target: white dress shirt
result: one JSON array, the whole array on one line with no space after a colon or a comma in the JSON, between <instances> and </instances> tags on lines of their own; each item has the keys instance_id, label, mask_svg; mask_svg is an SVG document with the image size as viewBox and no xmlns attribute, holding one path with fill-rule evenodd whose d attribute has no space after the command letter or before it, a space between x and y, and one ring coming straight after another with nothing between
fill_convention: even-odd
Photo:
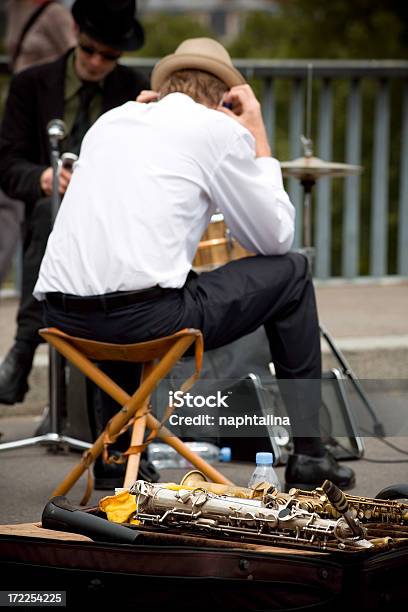
<instances>
[{"instance_id":1,"label":"white dress shirt","mask_svg":"<svg viewBox=\"0 0 408 612\"><path fill-rule=\"evenodd\" d=\"M260 254L282 254L288 251L293 241L295 211L284 189L279 162L271 157L255 158L255 140L248 130L227 115L199 104L186 95L174 92L155 103L146 104L129 102L102 115L86 134L78 161L49 239L34 292L35 297L41 300L48 291L82 296L99 295L113 292L143 289L155 286L178 288L183 286L201 237L213 213L219 208L232 234L247 250Z\"/></svg>"}]
</instances>

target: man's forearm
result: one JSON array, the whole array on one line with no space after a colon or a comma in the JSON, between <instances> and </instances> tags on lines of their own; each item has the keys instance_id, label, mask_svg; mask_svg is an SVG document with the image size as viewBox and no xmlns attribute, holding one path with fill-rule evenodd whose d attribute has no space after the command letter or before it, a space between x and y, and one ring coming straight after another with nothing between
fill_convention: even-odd
<instances>
[{"instance_id":1,"label":"man's forearm","mask_svg":"<svg viewBox=\"0 0 408 612\"><path fill-rule=\"evenodd\" d=\"M267 134L263 125L259 127L259 130L253 132L255 140L256 146L256 157L271 157L271 150L269 144Z\"/></svg>"}]
</instances>

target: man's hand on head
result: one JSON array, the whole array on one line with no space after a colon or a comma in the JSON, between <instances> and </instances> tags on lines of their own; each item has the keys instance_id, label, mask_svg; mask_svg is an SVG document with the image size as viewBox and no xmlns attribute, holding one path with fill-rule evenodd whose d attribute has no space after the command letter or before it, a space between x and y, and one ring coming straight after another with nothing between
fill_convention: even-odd
<instances>
[{"instance_id":1,"label":"man's hand on head","mask_svg":"<svg viewBox=\"0 0 408 612\"><path fill-rule=\"evenodd\" d=\"M52 166L44 170L40 177L40 186L43 193L47 196L52 196L53 171ZM62 167L59 172L59 194L61 195L65 194L66 191L72 176L72 172Z\"/></svg>"},{"instance_id":2,"label":"man's hand on head","mask_svg":"<svg viewBox=\"0 0 408 612\"><path fill-rule=\"evenodd\" d=\"M140 103L147 103L157 101L159 96L158 92L156 92L152 90L142 90L138 96L137 95L136 101Z\"/></svg>"},{"instance_id":3,"label":"man's hand on head","mask_svg":"<svg viewBox=\"0 0 408 612\"><path fill-rule=\"evenodd\" d=\"M250 131L254 137L256 142L256 157L269 157L271 153L265 127L262 116L261 106L252 89L248 84L233 86L229 91L224 94L222 101L217 110L229 116L240 123ZM231 109L221 105L226 103Z\"/></svg>"}]
</instances>

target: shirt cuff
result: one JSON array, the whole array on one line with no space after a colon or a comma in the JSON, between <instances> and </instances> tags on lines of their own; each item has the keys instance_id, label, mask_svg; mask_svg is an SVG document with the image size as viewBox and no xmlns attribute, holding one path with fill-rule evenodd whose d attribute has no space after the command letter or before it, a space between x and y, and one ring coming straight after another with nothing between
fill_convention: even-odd
<instances>
[{"instance_id":1,"label":"shirt cuff","mask_svg":"<svg viewBox=\"0 0 408 612\"><path fill-rule=\"evenodd\" d=\"M270 157L258 157L254 160L258 166L263 173L267 173L271 178L274 184L278 187L284 189L282 174L280 163L277 159Z\"/></svg>"}]
</instances>

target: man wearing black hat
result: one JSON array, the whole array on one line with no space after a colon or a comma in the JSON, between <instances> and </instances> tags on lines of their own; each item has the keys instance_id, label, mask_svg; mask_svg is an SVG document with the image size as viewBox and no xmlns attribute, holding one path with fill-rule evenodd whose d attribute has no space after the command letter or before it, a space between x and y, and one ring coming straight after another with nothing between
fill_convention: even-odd
<instances>
[{"instance_id":1,"label":"man wearing black hat","mask_svg":"<svg viewBox=\"0 0 408 612\"><path fill-rule=\"evenodd\" d=\"M12 79L0 133L0 185L9 196L24 201L26 205L23 256L23 282L21 299L17 317L17 331L14 344L0 367L0 403L12 404L22 401L28 389L27 379L31 370L34 353L40 341L38 330L42 325L42 308L32 295L51 226L52 169L50 165L50 154L46 126L51 119L60 118L65 122L68 134L60 150L78 154L83 136L93 122L104 112L135 98L146 85L144 77L117 63L123 51L139 49L144 43L143 27L135 18L135 0L76 0L72 8L78 39L78 45L56 61L25 70ZM59 192L64 195L72 174L62 168L59 180Z\"/></svg>"}]
</instances>

